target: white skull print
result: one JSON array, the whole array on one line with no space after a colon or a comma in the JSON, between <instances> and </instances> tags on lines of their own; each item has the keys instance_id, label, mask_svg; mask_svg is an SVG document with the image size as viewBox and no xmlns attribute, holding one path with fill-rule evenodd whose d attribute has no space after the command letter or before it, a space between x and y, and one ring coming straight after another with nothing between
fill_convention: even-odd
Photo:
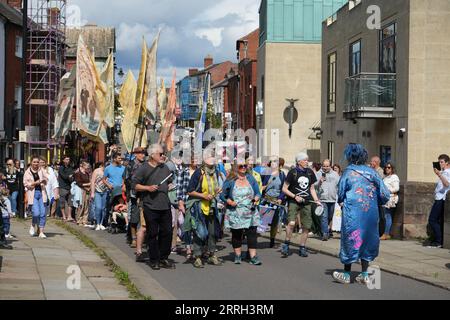
<instances>
[{"instance_id":1,"label":"white skull print","mask_svg":"<svg viewBox=\"0 0 450 320\"><path fill-rule=\"evenodd\" d=\"M298 179L298 183L301 189L303 190L307 190L309 186L309 179L306 177L301 177Z\"/></svg>"}]
</instances>

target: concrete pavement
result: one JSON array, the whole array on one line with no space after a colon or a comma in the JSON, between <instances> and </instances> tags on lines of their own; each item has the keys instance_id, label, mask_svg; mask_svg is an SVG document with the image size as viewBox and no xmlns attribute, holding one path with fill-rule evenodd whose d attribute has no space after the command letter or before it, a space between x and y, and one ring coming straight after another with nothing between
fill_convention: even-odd
<instances>
[{"instance_id":1,"label":"concrete pavement","mask_svg":"<svg viewBox=\"0 0 450 320\"><path fill-rule=\"evenodd\" d=\"M113 235L106 232L98 232L84 229L83 232L97 243L107 243L105 250L111 258L112 250L120 255L126 263L126 267L120 266L130 272L130 279L135 270L139 269L139 278L141 282L146 283L158 290L162 289L175 299L200 300L306 300L329 299L335 300L345 299L356 300L365 299L369 300L378 299L392 300L397 299L450 299L450 291L410 279L384 272L381 275L381 290L370 290L366 287L355 284L344 286L334 282L331 277L332 270L342 268L338 259L322 254L312 254L306 259L299 257L291 247L292 255L287 259L282 259L279 250L268 248L268 240L260 238L258 254L263 262L261 267L252 266L245 262L238 266L234 265L230 237L228 236L220 242L218 255L224 260L224 265L220 267L206 265L205 269L200 270L193 268L192 264L186 264L184 256L176 254L169 256L176 263L176 270L167 270L153 271L146 263L134 264L134 250L127 245L123 234ZM359 267L355 266L354 275L356 277Z\"/></svg>"},{"instance_id":2,"label":"concrete pavement","mask_svg":"<svg viewBox=\"0 0 450 320\"><path fill-rule=\"evenodd\" d=\"M420 281L450 290L450 251L447 249L431 249L423 246L421 242L417 241L409 241L390 240L381 242L380 251L380 255L373 264L380 267L381 270ZM336 234L337 237L328 241L324 242L315 237L308 240L307 246L312 249L324 254L338 257L340 248L340 235ZM294 234L292 241L293 244L298 246L300 238L298 234ZM284 232L278 234L277 241L284 242ZM264 238L269 238L267 234Z\"/></svg>"},{"instance_id":3,"label":"concrete pavement","mask_svg":"<svg viewBox=\"0 0 450 320\"><path fill-rule=\"evenodd\" d=\"M102 259L75 237L68 232L49 223L45 231L47 239L32 238L29 234L30 223L12 219L12 233L17 239L11 243L15 249L11 250L0 250L0 300L129 300L129 294L125 287L119 284L118 281ZM67 285L67 281L70 276L77 273L66 273L71 265L74 271L79 268L80 289L70 290ZM69 286L76 286L76 279L69 281Z\"/></svg>"}]
</instances>

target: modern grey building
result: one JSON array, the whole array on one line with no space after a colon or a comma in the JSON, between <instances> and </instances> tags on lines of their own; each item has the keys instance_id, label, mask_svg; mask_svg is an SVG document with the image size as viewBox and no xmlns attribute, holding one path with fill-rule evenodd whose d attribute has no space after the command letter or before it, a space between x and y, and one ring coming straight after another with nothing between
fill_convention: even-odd
<instances>
[{"instance_id":1,"label":"modern grey building","mask_svg":"<svg viewBox=\"0 0 450 320\"><path fill-rule=\"evenodd\" d=\"M331 158L333 162L345 165L343 150L348 143L359 143L364 145L371 155L379 155L383 163L392 160L396 165L397 173L402 181L401 202L395 218L394 233L401 237L412 237L425 236L428 216L433 199L432 195L437 178L433 171L432 163L441 154L450 152L450 53L450 0L360 0L350 1L323 23L322 60L322 134L321 149L322 157ZM381 13L380 26L374 29L373 24L377 22L377 12Z\"/></svg>"}]
</instances>

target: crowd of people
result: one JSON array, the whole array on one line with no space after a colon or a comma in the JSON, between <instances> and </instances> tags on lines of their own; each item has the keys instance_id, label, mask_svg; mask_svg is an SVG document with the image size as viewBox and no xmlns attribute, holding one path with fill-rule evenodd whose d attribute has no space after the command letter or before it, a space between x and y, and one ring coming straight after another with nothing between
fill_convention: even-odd
<instances>
[{"instance_id":1,"label":"crowd of people","mask_svg":"<svg viewBox=\"0 0 450 320\"><path fill-rule=\"evenodd\" d=\"M230 230L235 264L239 265L245 260L258 267L262 262L258 255L258 235L263 232L270 232L270 248L276 247L276 236L285 228L285 240L281 247L282 259L291 256L290 246L293 233L300 232L300 248L298 254L304 258L308 257L307 242L310 234L317 234L324 242L333 237L333 230L341 233L341 259L345 271L337 271L332 275L337 282L349 283L352 264L361 261L363 271L356 280L361 283L368 283L368 266L378 255L380 240L389 240L396 208L399 202L400 182L392 162L385 163L383 168L379 157L373 157L368 164L368 153L361 145L351 144L344 150L348 165L344 172L340 166L327 159L320 164L310 164L308 154L298 153L293 168L286 168L284 159L273 157L266 163L258 163L251 157L231 164L206 154L201 165L183 164L183 152L172 155L169 159L161 145L153 145L148 149L136 148L131 155L122 156L121 152L111 152L108 163L98 162L93 169L87 161L81 160L77 169L71 166L72 158L64 156L61 164L48 165L46 159L32 156L30 165L21 176L17 160L8 160L6 172L0 176L0 206L2 211L1 248L9 247L5 239L12 239L10 219L17 214L19 179L23 179L26 212L32 218L29 234L44 239L47 217L57 217L68 223L75 223L99 232L107 230L112 233L124 232L131 248L135 250L137 263L148 261L153 270L176 268L168 256L172 253L183 251L188 262L196 268L204 268L206 263L218 267L224 263L217 255L217 244L224 236L224 230ZM446 154L439 157L441 170L434 169L439 181L436 190L436 201L429 216L434 235L433 248L442 246L442 231L440 223L443 215L443 204L450 185L450 159ZM385 222L380 233L380 219ZM248 251L242 251L245 243ZM146 244L147 254L143 253Z\"/></svg>"}]
</instances>

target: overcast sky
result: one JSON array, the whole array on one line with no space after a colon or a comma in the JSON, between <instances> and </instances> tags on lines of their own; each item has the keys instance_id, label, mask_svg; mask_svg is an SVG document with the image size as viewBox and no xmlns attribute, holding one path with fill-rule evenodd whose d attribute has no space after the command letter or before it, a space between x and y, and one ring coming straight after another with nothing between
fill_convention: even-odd
<instances>
[{"instance_id":1,"label":"overcast sky","mask_svg":"<svg viewBox=\"0 0 450 320\"><path fill-rule=\"evenodd\" d=\"M172 70L176 68L178 80L186 75L190 67L203 67L203 57L211 53L216 63L227 60L236 62L236 55L235 46L236 40L258 28L259 20L258 11L261 0L218 0L214 1L200 0L89 0L68 0L68 8L67 13L68 25L94 23L100 26L111 26L116 28L117 46L117 65L123 68L125 73L129 68L135 73L139 68L142 36L145 36L148 46L150 46L159 28L162 29L158 54L158 77L164 77L166 83L170 83L172 75Z\"/></svg>"}]
</instances>

